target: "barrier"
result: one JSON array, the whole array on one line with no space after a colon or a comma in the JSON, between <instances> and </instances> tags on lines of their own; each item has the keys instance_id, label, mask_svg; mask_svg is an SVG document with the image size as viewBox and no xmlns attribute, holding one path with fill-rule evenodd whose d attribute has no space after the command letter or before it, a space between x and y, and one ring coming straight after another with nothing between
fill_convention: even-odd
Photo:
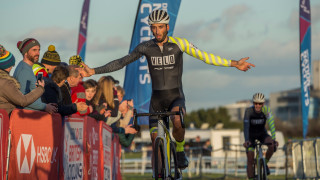
<instances>
[{"instance_id":1,"label":"barrier","mask_svg":"<svg viewBox=\"0 0 320 180\"><path fill-rule=\"evenodd\" d=\"M15 109L12 113L10 120L10 128L12 133L12 137L10 153L9 170L9 179L58 179L58 166L60 161L61 149L61 143L60 143L62 131L61 124L61 118L59 114L55 114L51 115L45 112L27 110Z\"/></svg>"},{"instance_id":2,"label":"barrier","mask_svg":"<svg viewBox=\"0 0 320 180\"><path fill-rule=\"evenodd\" d=\"M9 127L9 117L6 111L2 109L0 109L0 144L1 142L0 151L0 180L6 179L6 171L7 153L8 133Z\"/></svg>"},{"instance_id":3,"label":"barrier","mask_svg":"<svg viewBox=\"0 0 320 180\"><path fill-rule=\"evenodd\" d=\"M104 179L109 180L114 179L121 180L120 167L120 157L121 148L117 134L112 136L112 129L102 121L98 122L93 118L85 116L74 115L66 117L63 124L59 114L51 115L45 112L35 111L29 110L15 109L12 113L9 124L9 118L5 111L0 110L1 160L1 179L5 179L6 155L7 148L10 147L9 175L9 179ZM12 138L11 145L7 145L8 134L9 126L12 133Z\"/></svg>"},{"instance_id":4,"label":"barrier","mask_svg":"<svg viewBox=\"0 0 320 180\"><path fill-rule=\"evenodd\" d=\"M63 129L64 129L63 148L63 172L63 177L60 178L63 179L83 179L84 175L84 140L84 118L79 116L80 115L74 115L71 117L66 117Z\"/></svg>"},{"instance_id":5,"label":"barrier","mask_svg":"<svg viewBox=\"0 0 320 180\"><path fill-rule=\"evenodd\" d=\"M100 129L101 135L100 148L99 155L100 159L99 164L100 162L100 166L101 178L102 176L104 180L111 180L112 178L112 159L113 161L112 154L112 131L111 127L110 127L103 122L100 122Z\"/></svg>"}]
</instances>

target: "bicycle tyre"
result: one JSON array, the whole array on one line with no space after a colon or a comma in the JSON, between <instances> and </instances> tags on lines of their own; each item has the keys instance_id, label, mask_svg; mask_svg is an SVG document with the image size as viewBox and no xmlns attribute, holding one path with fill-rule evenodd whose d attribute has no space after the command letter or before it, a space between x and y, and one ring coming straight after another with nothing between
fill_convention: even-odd
<instances>
[{"instance_id":1,"label":"bicycle tyre","mask_svg":"<svg viewBox=\"0 0 320 180\"><path fill-rule=\"evenodd\" d=\"M181 175L179 171L178 165L176 152L175 145L173 142L170 142L170 172L169 170L170 174L170 177L175 180L177 179L181 179ZM172 171L173 169L173 173Z\"/></svg>"},{"instance_id":2,"label":"bicycle tyre","mask_svg":"<svg viewBox=\"0 0 320 180\"><path fill-rule=\"evenodd\" d=\"M259 171L260 173L259 172L260 176L259 179L262 180L266 180L267 179L266 176L267 176L266 173L266 167L263 159L260 159L260 163L259 161L260 167Z\"/></svg>"},{"instance_id":3,"label":"bicycle tyre","mask_svg":"<svg viewBox=\"0 0 320 180\"><path fill-rule=\"evenodd\" d=\"M164 162L164 155L163 144L164 144L162 139L158 138L157 138L155 143L154 152L154 175L155 180L162 179L164 178L165 174L165 166L163 162ZM159 162L160 159L160 163ZM160 150L160 153L159 152ZM159 156L160 155L160 158ZM160 165L160 168L159 166Z\"/></svg>"}]
</instances>

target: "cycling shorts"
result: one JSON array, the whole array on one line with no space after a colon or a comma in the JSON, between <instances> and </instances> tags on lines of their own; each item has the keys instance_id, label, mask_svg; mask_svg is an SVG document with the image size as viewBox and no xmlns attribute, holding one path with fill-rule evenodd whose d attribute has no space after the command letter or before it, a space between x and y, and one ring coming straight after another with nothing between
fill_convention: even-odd
<instances>
[{"instance_id":1,"label":"cycling shorts","mask_svg":"<svg viewBox=\"0 0 320 180\"><path fill-rule=\"evenodd\" d=\"M247 149L247 151L254 151L255 148L254 143L255 145L255 140L259 140L261 143L265 143L264 142L267 137L272 137L266 132L262 132L264 133L254 134L250 134L249 140L251 143L251 144Z\"/></svg>"},{"instance_id":2,"label":"cycling shorts","mask_svg":"<svg viewBox=\"0 0 320 180\"><path fill-rule=\"evenodd\" d=\"M150 113L158 112L171 111L173 107L177 106L182 107L185 111L185 100L184 95L181 89L182 88L174 88L176 89L164 90L154 90L152 93L149 110ZM152 115L149 119L149 129L154 128L158 126L157 121L158 123L157 117ZM169 122L164 121L168 129L169 127Z\"/></svg>"}]
</instances>

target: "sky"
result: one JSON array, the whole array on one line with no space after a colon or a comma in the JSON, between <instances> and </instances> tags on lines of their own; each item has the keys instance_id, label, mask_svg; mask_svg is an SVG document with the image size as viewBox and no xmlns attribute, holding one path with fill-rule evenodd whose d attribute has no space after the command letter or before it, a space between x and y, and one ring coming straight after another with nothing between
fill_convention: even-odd
<instances>
[{"instance_id":1,"label":"sky","mask_svg":"<svg viewBox=\"0 0 320 180\"><path fill-rule=\"evenodd\" d=\"M235 68L211 66L184 54L183 88L186 98L187 111L216 107L251 98L254 93L261 92L270 98L270 93L287 90L300 87L299 62L299 0L230 0L226 1L210 0L182 0L179 11L174 31L173 36L185 38L200 49L228 59L238 60L243 57L250 57L249 62L257 66L246 72L241 72ZM83 0L57 0L53 1L33 0L16 0L3 3L0 7L0 16L2 20L0 31L0 43L16 57L16 64L23 59L16 46L17 42L28 37L36 38L41 44L40 58L50 44L55 45L62 61L68 62L69 57L76 54L80 17ZM139 0L92 0L90 5L87 42L86 63L91 67L97 67L128 54L138 4ZM312 42L312 61L320 59L320 0L311 0ZM119 80L121 85L123 85L125 73L124 69L109 74ZM96 75L91 78L97 79L102 75Z\"/></svg>"}]
</instances>

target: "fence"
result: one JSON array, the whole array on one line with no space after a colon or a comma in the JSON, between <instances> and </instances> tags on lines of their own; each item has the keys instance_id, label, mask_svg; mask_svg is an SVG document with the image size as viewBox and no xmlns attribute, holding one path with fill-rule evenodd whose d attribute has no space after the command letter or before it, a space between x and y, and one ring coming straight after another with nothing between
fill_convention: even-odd
<instances>
[{"instance_id":1,"label":"fence","mask_svg":"<svg viewBox=\"0 0 320 180\"><path fill-rule=\"evenodd\" d=\"M221 149L211 150L200 147L196 147L185 149L189 159L189 167L183 171L184 177L188 177L188 179L198 179L202 178L213 179L211 175L216 173L215 179L223 179L227 178L240 179L246 179L246 171L247 161L245 149L240 145L234 145L230 144L229 146ZM268 164L273 179L319 179L320 165L319 151L320 149L320 138L314 138L316 139L296 140L286 143L283 147L279 147L270 160ZM152 173L151 160L151 148L144 147L141 151L141 158L131 159L125 158L125 154L122 155L121 166L122 173L135 173L139 174ZM223 152L224 156L217 157L215 154L222 154L216 152ZM268 147L263 147L265 153Z\"/></svg>"}]
</instances>

